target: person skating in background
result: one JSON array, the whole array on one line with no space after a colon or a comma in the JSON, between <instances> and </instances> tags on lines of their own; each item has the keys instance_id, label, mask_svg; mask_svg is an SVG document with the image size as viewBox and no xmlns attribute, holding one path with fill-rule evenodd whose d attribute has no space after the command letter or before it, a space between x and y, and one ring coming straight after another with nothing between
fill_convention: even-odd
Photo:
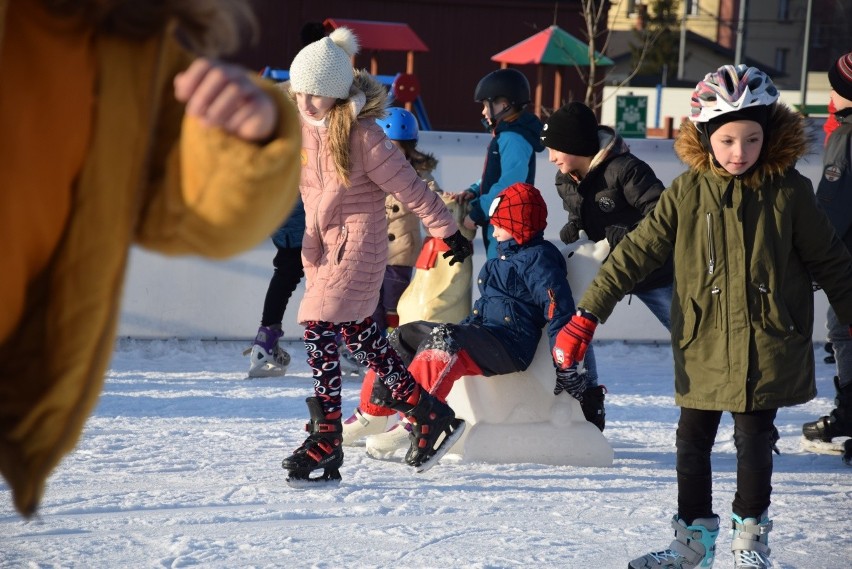
<instances>
[{"instance_id":1,"label":"person skating in background","mask_svg":"<svg viewBox=\"0 0 852 569\"><path fill-rule=\"evenodd\" d=\"M664 188L650 166L631 153L624 139L610 127L599 125L593 111L583 103L571 102L554 112L548 119L543 129L541 139L549 154L549 161L557 165L556 188L569 218L560 231L560 239L567 244L576 242L583 230L591 240L596 242L606 239L611 250L653 210ZM672 265L670 257L665 264L647 277L630 292L644 302L665 328L670 331L670 307L672 299ZM604 401L605 388L598 385L599 381L593 346L589 348L584 361L584 372L590 392L584 400L587 405L598 404L602 427L605 418Z\"/></svg>"},{"instance_id":2,"label":"person skating in background","mask_svg":"<svg viewBox=\"0 0 852 569\"><path fill-rule=\"evenodd\" d=\"M852 53L847 53L836 60L827 75L832 88L830 96L837 125L828 136L823 162L823 171L816 193L818 203L822 206L836 232L848 250L852 251ZM833 378L836 391L835 407L828 415L803 425L803 436L810 440L829 442L838 437L852 437L852 338L849 334L848 323L840 317L831 305L827 312L828 340L832 347L837 375Z\"/></svg>"},{"instance_id":3,"label":"person skating in background","mask_svg":"<svg viewBox=\"0 0 852 569\"><path fill-rule=\"evenodd\" d=\"M547 215L546 205L538 189L527 183L515 183L493 199L490 222L494 227L493 235L498 243L498 256L485 262L477 278L480 294L469 316L457 324L418 321L402 324L390 336L390 341L407 364L408 369L421 387L444 402L455 381L466 375L492 376L526 370L532 362L543 330L547 333L552 348L557 334L574 313L574 302L566 276L566 263L561 251L543 237ZM582 402L585 384L575 367L555 370L555 394L564 391ZM374 377L365 377L360 404L353 417L362 414L376 418L394 414L392 409L383 408L368 399ZM382 444L382 455L391 453L408 439L403 424L388 433L387 442ZM358 422L349 420L343 427L347 445L369 434ZM586 417L593 422L595 417Z\"/></svg>"},{"instance_id":4,"label":"person skating in background","mask_svg":"<svg viewBox=\"0 0 852 569\"><path fill-rule=\"evenodd\" d=\"M399 317L397 307L400 297L411 281L413 268L422 247L421 226L419 218L394 196L388 193L385 203L388 231L388 262L380 292L379 303L373 314L373 318L380 328L389 332L399 325ZM376 121L391 141L398 146L417 173L429 186L432 191L442 193L432 174L437 165L437 161L433 155L420 151L417 147L419 132L416 117L404 108L398 107L390 107L386 116Z\"/></svg>"},{"instance_id":5,"label":"person skating in background","mask_svg":"<svg viewBox=\"0 0 852 569\"><path fill-rule=\"evenodd\" d=\"M305 215L303 203L299 197L290 216L271 238L277 250L273 262L273 274L268 285L264 301L261 321L253 345L243 354L250 356L249 378L284 376L291 361L291 355L278 344L283 332L282 327L283 319L288 303L304 274L301 257L301 245L305 227Z\"/></svg>"},{"instance_id":6,"label":"person skating in background","mask_svg":"<svg viewBox=\"0 0 852 569\"><path fill-rule=\"evenodd\" d=\"M347 28L342 27L299 51L290 68L290 89L300 113L303 145L300 189L307 220L301 251L307 286L298 313L298 321L305 326L304 341L314 380L314 396L307 399L310 416L308 439L281 462L293 484L309 480L340 480L339 469L343 462L341 414L341 377L336 337L339 333L355 358L378 374L375 396L410 417L416 428L408 463L420 469L430 466L442 453L440 437L446 435L442 442L452 444L452 435L463 432L463 422L456 419L451 408L419 388L371 316L377 304L387 258L385 195L393 194L418 217L432 235L444 239L451 249L445 254L460 262L473 251L437 194L432 192L375 121L386 114L386 90L373 76L352 68L351 59L358 51L357 37ZM311 471L323 469L321 477L310 479Z\"/></svg>"},{"instance_id":7,"label":"person skating in background","mask_svg":"<svg viewBox=\"0 0 852 569\"><path fill-rule=\"evenodd\" d=\"M536 153L542 151L543 147L539 139L542 126L541 120L526 109L530 101L530 87L527 79L520 71L513 69L500 69L484 76L475 88L474 100L482 106L483 124L492 135L488 148L481 178L466 189L453 196L462 203L469 202L469 212L463 224L470 229L481 227L487 258L494 258L497 253L497 242L492 238L493 226L489 224L489 213L492 201L503 190L513 183L524 182L531 184L535 183L535 171Z\"/></svg>"},{"instance_id":8,"label":"person skating in background","mask_svg":"<svg viewBox=\"0 0 852 569\"><path fill-rule=\"evenodd\" d=\"M557 338L555 359L568 366L581 359L598 323L605 322L620 299L673 255L675 297L671 312L676 404L681 408L676 435L677 511L671 521L675 537L668 549L650 553L630 562L631 569L711 567L716 554L716 539L720 530L719 518L713 511L711 453L723 411L732 413L737 460L737 486L732 505L734 567L739 569L771 567L768 534L773 529L769 515L775 434L774 421L778 408L801 404L815 397L812 277L822 285L841 322L852 322L852 258L816 201L811 182L794 168L809 147L802 117L778 101L779 92L767 75L754 67L724 65L697 83L691 99L691 120L683 122L673 148L688 168L660 197L655 209L621 240L578 303L578 312Z\"/></svg>"},{"instance_id":9,"label":"person skating in background","mask_svg":"<svg viewBox=\"0 0 852 569\"><path fill-rule=\"evenodd\" d=\"M235 65L219 62L211 56L239 47L238 27L253 18L243 3L200 0L180 2L72 0L62 2L0 0L0 169L3 173L0 231L4 245L0 267L0 471L11 489L16 509L26 517L36 513L48 474L75 445L100 393L115 339L128 256L133 244L164 254L189 254L221 258L249 249L268 237L289 213L298 191L300 134L296 109L274 86Z\"/></svg>"}]
</instances>

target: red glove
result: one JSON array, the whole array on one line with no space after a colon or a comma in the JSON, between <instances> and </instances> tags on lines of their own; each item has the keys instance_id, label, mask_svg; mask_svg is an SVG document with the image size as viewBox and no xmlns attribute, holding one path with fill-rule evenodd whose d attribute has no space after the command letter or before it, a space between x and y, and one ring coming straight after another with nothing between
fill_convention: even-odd
<instances>
[{"instance_id":1,"label":"red glove","mask_svg":"<svg viewBox=\"0 0 852 569\"><path fill-rule=\"evenodd\" d=\"M594 332L597 326L597 317L580 309L561 330L557 335L552 354L554 360L559 368L565 370L584 358L587 348L593 337Z\"/></svg>"}]
</instances>

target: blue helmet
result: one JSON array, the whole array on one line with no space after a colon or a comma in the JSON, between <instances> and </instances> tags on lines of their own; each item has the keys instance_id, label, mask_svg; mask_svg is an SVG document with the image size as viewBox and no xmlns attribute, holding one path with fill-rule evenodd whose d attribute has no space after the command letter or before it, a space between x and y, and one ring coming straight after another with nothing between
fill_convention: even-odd
<instances>
[{"instance_id":1,"label":"blue helmet","mask_svg":"<svg viewBox=\"0 0 852 569\"><path fill-rule=\"evenodd\" d=\"M387 137L392 140L412 140L416 141L418 138L418 125L415 116L410 112L400 107L389 107L387 117L380 119L376 119L377 124L382 127Z\"/></svg>"}]
</instances>

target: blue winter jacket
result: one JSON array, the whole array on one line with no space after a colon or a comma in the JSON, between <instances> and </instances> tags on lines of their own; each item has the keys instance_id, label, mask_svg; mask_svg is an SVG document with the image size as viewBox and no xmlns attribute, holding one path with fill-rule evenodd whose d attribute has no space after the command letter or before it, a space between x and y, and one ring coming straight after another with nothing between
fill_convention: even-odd
<instances>
[{"instance_id":1,"label":"blue winter jacket","mask_svg":"<svg viewBox=\"0 0 852 569\"><path fill-rule=\"evenodd\" d=\"M572 294L567 279L567 267L564 257L557 247L543 238L542 232L522 246L512 239L498 243L498 258L488 259L481 269L477 282L481 297L475 302L472 312L461 324L476 324L485 328L501 341L519 369L524 370L530 365L537 349L542 329L546 326L552 349L558 332L570 319L575 310Z\"/></svg>"},{"instance_id":2,"label":"blue winter jacket","mask_svg":"<svg viewBox=\"0 0 852 569\"><path fill-rule=\"evenodd\" d=\"M545 150L540 138L543 125L536 116L528 112L523 112L514 119L498 123L488 147L482 177L468 189L477 196L470 202L469 216L476 224L483 227L483 237L488 258L494 258L497 253L496 241L492 237L493 229L489 224L489 213L492 202L500 192L512 184L519 182L534 183L536 170L536 153Z\"/></svg>"},{"instance_id":3,"label":"blue winter jacket","mask_svg":"<svg viewBox=\"0 0 852 569\"><path fill-rule=\"evenodd\" d=\"M272 239L276 246L282 248L301 248L302 240L305 230L305 213L304 206L300 197L299 197L290 215L278 230L273 234Z\"/></svg>"}]
</instances>

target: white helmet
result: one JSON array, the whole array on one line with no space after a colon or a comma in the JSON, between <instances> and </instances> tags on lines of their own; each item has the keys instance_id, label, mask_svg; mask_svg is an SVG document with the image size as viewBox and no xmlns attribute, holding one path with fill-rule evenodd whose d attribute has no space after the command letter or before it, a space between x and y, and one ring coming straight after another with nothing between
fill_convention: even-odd
<instances>
[{"instance_id":1,"label":"white helmet","mask_svg":"<svg viewBox=\"0 0 852 569\"><path fill-rule=\"evenodd\" d=\"M776 102L779 97L779 92L769 77L759 69L741 64L736 66L724 65L714 72L707 74L696 86L691 97L691 120L696 123L704 123L727 113L758 106L768 106Z\"/></svg>"}]
</instances>

